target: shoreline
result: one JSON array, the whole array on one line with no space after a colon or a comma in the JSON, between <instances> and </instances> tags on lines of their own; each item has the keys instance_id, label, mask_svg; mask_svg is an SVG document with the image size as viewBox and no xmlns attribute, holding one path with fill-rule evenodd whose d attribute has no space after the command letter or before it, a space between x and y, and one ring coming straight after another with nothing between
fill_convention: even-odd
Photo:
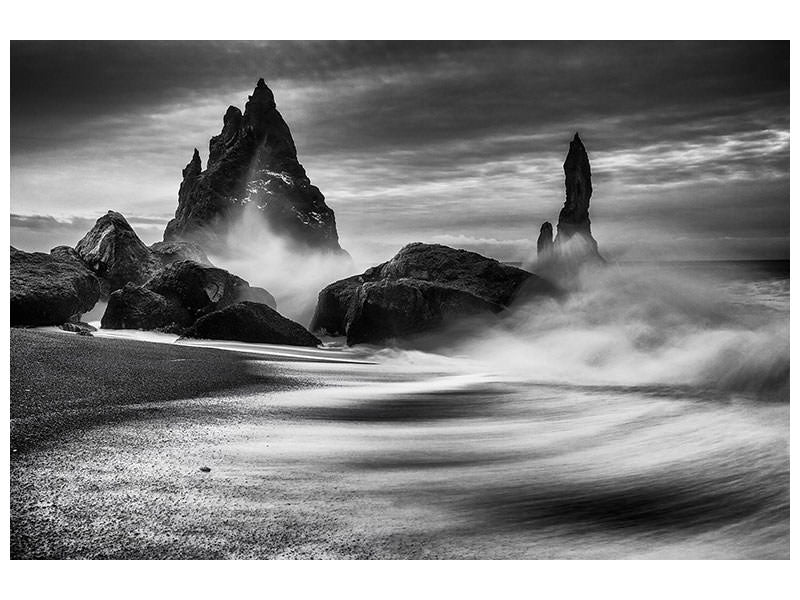
<instances>
[{"instance_id":1,"label":"shoreline","mask_svg":"<svg viewBox=\"0 0 800 600\"><path fill-rule=\"evenodd\" d=\"M186 338L177 335L144 330L124 329L102 329L98 320L88 323L96 328L91 337L107 339L170 345L178 347L203 348L256 355L263 360L310 362L330 362L350 364L377 364L373 361L359 359L362 355L343 345L335 345L324 342L322 346L314 348L298 346L244 342L233 340L221 340ZM64 335L75 335L57 326L18 328L19 329Z\"/></svg>"},{"instance_id":2,"label":"shoreline","mask_svg":"<svg viewBox=\"0 0 800 600\"><path fill-rule=\"evenodd\" d=\"M788 555L788 405L709 403L610 387L584 389L537 386L441 368L427 363L370 365L272 360L256 354L61 333L11 329L12 445L10 470L11 558L21 559L453 558L783 558ZM640 453L657 440L663 447L659 453Z\"/></svg>"},{"instance_id":3,"label":"shoreline","mask_svg":"<svg viewBox=\"0 0 800 600\"><path fill-rule=\"evenodd\" d=\"M131 406L220 395L239 395L261 390L291 389L310 384L298 377L281 374L266 364L291 360L262 354L180 344L167 344L99 336L89 337L58 331L10 328L10 402L12 459L17 454L38 448L42 443L84 428L137 416ZM251 366L254 360L262 363L257 370Z\"/></svg>"}]
</instances>

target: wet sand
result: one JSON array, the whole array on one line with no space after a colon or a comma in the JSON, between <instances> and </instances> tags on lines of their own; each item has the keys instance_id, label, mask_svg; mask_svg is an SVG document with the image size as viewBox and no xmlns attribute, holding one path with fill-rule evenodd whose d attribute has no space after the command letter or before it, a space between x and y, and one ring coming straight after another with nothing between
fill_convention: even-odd
<instances>
[{"instance_id":1,"label":"wet sand","mask_svg":"<svg viewBox=\"0 0 800 600\"><path fill-rule=\"evenodd\" d=\"M133 559L188 558L368 557L376 552L359 532L347 532L333 515L343 517L360 503L357 497L338 488L336 474L311 471L292 458L274 461L268 444L273 431L291 429L292 411L270 400L274 394L323 384L301 377L307 362L293 362L294 371L279 367L285 359L242 352L82 336L47 331L11 329L11 558L112 558Z\"/></svg>"},{"instance_id":2,"label":"wet sand","mask_svg":"<svg viewBox=\"0 0 800 600\"><path fill-rule=\"evenodd\" d=\"M381 356L379 365L329 362L287 361L256 354L12 329L12 431L11 490L11 555L18 558L788 558L788 404L710 399L671 387L639 389L538 385L480 371L473 363L413 353Z\"/></svg>"},{"instance_id":3,"label":"wet sand","mask_svg":"<svg viewBox=\"0 0 800 600\"><path fill-rule=\"evenodd\" d=\"M302 385L298 378L288 378L264 370L254 371L248 361L255 357L244 354L167 344L155 344L126 339L110 339L55 332L12 328L10 336L11 453L28 452L50 439L63 439L91 426L141 417L143 413L156 410L146 406L182 398L189 398L236 390L240 393L260 388L279 389Z\"/></svg>"}]
</instances>

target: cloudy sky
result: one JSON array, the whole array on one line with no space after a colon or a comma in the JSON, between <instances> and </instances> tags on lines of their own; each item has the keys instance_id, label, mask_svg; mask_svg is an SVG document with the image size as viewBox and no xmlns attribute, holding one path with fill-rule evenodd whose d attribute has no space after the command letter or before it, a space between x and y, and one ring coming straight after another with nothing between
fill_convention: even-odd
<instances>
[{"instance_id":1,"label":"cloudy sky","mask_svg":"<svg viewBox=\"0 0 800 600\"><path fill-rule=\"evenodd\" d=\"M564 198L562 164L572 135L579 130L591 158L594 188L591 216L601 252L613 259L789 258L789 43L660 43L308 42L198 43L176 42L14 42L11 46L11 243L26 250L47 250L58 243L74 244L101 214L112 208L126 215L147 244L159 239L176 206L181 171L197 146L205 163L209 138L219 132L227 105L242 106L260 76L266 79L293 134L301 161L336 213L342 246L364 261L384 260L408 241L438 242L480 251L503 260L522 260L532 252L541 222L556 219Z\"/></svg>"}]
</instances>

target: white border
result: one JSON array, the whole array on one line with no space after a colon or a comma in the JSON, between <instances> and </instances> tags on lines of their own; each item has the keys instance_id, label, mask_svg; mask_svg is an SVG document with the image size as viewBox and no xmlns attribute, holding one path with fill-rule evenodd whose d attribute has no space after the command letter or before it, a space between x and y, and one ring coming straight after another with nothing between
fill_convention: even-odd
<instances>
[{"instance_id":1,"label":"white border","mask_svg":"<svg viewBox=\"0 0 800 600\"><path fill-rule=\"evenodd\" d=\"M39 2L7 4L3 10L3 27L7 32L2 61L4 85L9 86L9 39L666 39L791 39L798 23L789 2L707 2L679 0L667 3L574 1L542 5L531 2L484 1L441 2L410 0L401 3L301 1L294 3L141 0L133 3L112 3L107 1ZM4 590L9 597L45 598L194 598L305 597L328 598L506 598L510 597L575 598L785 598L797 593L792 561L760 562L692 561L604 562L586 561L368 562L111 562L7 562L3 563ZM3 120L6 203L9 189L9 125ZM3 463L2 502L8 516L8 459ZM8 397L8 345L3 345L4 388ZM8 294L8 262L3 262L3 287ZM2 539L9 540L9 520L2 520ZM9 115L8 88L3 95L3 110ZM9 446L7 426L3 431L7 458ZM8 304L3 304L3 315L8 324ZM796 211L792 211L792 230L796 230ZM797 59L792 47L792 74ZM797 247L792 244L792 259L796 259ZM792 496L797 491L792 477Z\"/></svg>"}]
</instances>

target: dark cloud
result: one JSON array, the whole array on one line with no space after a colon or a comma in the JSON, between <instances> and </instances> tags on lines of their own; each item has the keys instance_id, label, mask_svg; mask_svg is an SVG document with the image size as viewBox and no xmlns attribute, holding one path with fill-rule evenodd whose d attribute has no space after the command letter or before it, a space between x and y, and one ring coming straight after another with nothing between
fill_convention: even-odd
<instances>
[{"instance_id":1,"label":"dark cloud","mask_svg":"<svg viewBox=\"0 0 800 600\"><path fill-rule=\"evenodd\" d=\"M65 226L76 227L80 229L87 230L95 223L93 219L74 218L61 220L49 215L20 215L12 213L10 216L11 228L24 229L32 231L48 231L60 226Z\"/></svg>"},{"instance_id":2,"label":"dark cloud","mask_svg":"<svg viewBox=\"0 0 800 600\"><path fill-rule=\"evenodd\" d=\"M671 127L678 121L692 126L720 115L739 116L750 108L766 118L788 122L788 43L572 43L556 42L506 43L354 42L203 43L185 42L14 42L11 47L11 103L13 132L23 136L16 124L64 114L80 121L159 105L167 101L189 102L219 90L251 88L257 76L315 88L308 101L314 108L307 126L318 132L328 124L345 123L352 129L347 135L321 137L338 148L352 140L361 146L386 142L414 147L434 139L529 129L538 131L566 126L587 126L613 115L636 126ZM764 115L761 111L778 108L779 115ZM619 141L621 131L611 132Z\"/></svg>"},{"instance_id":3,"label":"dark cloud","mask_svg":"<svg viewBox=\"0 0 800 600\"><path fill-rule=\"evenodd\" d=\"M534 239L541 219L555 219L563 194L561 164L572 132L579 130L590 152L595 179L594 219L636 216L636 226L674 234L697 227L721 238L741 237L750 228L771 249L788 234L789 114L789 43L777 42L91 42L14 42L11 46L12 209L18 213L96 216L110 208L166 220L174 209L180 171L196 146L204 150L209 137L218 131L227 104L242 106L257 77L264 76L274 89L278 105L292 129L303 164L336 211L345 246L367 229L388 240L429 237L469 239L520 252L523 244L503 241ZM695 205L700 190L720 198L736 198L735 207L711 203L699 215Z\"/></svg>"}]
</instances>

